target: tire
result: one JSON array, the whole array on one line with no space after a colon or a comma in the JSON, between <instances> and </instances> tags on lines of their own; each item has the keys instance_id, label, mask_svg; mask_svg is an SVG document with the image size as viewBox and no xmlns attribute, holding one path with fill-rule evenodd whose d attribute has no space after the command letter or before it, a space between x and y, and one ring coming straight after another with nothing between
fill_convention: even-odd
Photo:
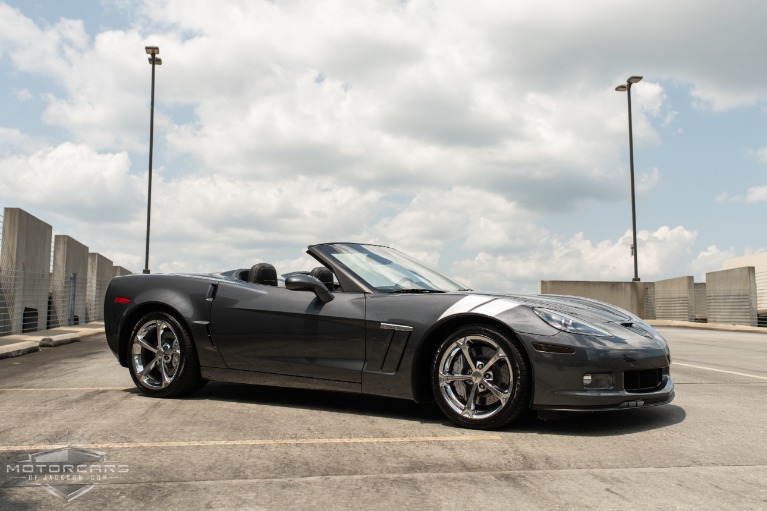
<instances>
[{"instance_id":1,"label":"tire","mask_svg":"<svg viewBox=\"0 0 767 511\"><path fill-rule=\"evenodd\" d=\"M194 345L188 332L173 316L164 312L152 312L142 317L135 325L131 333L128 349L128 359L129 371L135 384L144 394L154 397L178 397L192 393L203 387L208 382L201 377L199 362Z\"/></svg>"},{"instance_id":2,"label":"tire","mask_svg":"<svg viewBox=\"0 0 767 511\"><path fill-rule=\"evenodd\" d=\"M529 365L518 344L496 329L483 325L469 325L459 329L442 342L432 361L431 372L431 385L436 402L445 415L460 426L475 429L493 429L505 426L523 417L530 409L531 386Z\"/></svg>"}]
</instances>

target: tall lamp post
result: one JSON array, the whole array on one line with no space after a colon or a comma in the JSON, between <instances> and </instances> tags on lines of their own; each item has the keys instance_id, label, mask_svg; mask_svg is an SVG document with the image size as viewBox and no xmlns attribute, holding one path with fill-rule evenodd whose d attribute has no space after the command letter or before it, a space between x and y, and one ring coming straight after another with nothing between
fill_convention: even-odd
<instances>
[{"instance_id":1,"label":"tall lamp post","mask_svg":"<svg viewBox=\"0 0 767 511\"><path fill-rule=\"evenodd\" d=\"M638 274L637 236L636 219L635 188L633 150L632 110L631 105L631 85L637 83L642 80L643 76L630 76L627 80L625 86L623 83L614 89L619 92L626 92L628 100L628 125L629 141L630 163L631 196L632 216L632 230L633 234L632 249L632 253L634 260L634 276L633 281L640 281Z\"/></svg>"},{"instance_id":2,"label":"tall lamp post","mask_svg":"<svg viewBox=\"0 0 767 511\"><path fill-rule=\"evenodd\" d=\"M162 65L162 60L158 57L159 53L159 48L155 46L146 46L144 51L149 55L148 62L152 66L151 83L150 129L149 149L148 186L147 215L146 242L145 267L142 272L146 274L150 274L149 263L149 250L151 211L152 177L153 149L154 100L155 92L155 65Z\"/></svg>"}]
</instances>

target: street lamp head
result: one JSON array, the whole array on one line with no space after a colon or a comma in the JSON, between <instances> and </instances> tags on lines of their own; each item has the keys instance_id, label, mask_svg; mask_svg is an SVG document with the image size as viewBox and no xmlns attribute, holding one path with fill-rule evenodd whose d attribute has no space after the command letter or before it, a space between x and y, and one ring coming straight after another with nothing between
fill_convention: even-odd
<instances>
[{"instance_id":1,"label":"street lamp head","mask_svg":"<svg viewBox=\"0 0 767 511\"><path fill-rule=\"evenodd\" d=\"M158 55L159 53L159 47L155 46L145 46L145 48L146 54L151 55Z\"/></svg>"},{"instance_id":2,"label":"street lamp head","mask_svg":"<svg viewBox=\"0 0 767 511\"><path fill-rule=\"evenodd\" d=\"M162 59L153 55L147 59L150 64L161 65L162 63Z\"/></svg>"},{"instance_id":3,"label":"street lamp head","mask_svg":"<svg viewBox=\"0 0 767 511\"><path fill-rule=\"evenodd\" d=\"M630 83L634 84L637 83L642 80L643 77L641 76L632 76L627 79L628 84L629 83Z\"/></svg>"},{"instance_id":4,"label":"street lamp head","mask_svg":"<svg viewBox=\"0 0 767 511\"><path fill-rule=\"evenodd\" d=\"M622 92L626 92L628 89L626 85L620 85L615 88L615 91Z\"/></svg>"}]
</instances>

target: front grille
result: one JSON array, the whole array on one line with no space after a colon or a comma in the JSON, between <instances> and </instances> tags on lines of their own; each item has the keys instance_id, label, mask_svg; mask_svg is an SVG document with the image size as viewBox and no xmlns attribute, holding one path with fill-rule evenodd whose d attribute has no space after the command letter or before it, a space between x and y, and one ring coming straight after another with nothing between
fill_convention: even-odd
<instances>
[{"instance_id":1,"label":"front grille","mask_svg":"<svg viewBox=\"0 0 767 511\"><path fill-rule=\"evenodd\" d=\"M659 389L663 383L663 376L668 368L653 369L629 371L624 371L624 388L627 392L634 393L645 393L652 392Z\"/></svg>"}]
</instances>

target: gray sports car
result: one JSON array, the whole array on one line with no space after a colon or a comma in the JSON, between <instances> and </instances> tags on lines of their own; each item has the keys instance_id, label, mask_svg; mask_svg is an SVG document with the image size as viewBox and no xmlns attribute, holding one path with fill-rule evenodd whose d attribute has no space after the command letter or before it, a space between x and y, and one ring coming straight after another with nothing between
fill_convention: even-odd
<instances>
[{"instance_id":1,"label":"gray sports car","mask_svg":"<svg viewBox=\"0 0 767 511\"><path fill-rule=\"evenodd\" d=\"M208 380L355 392L423 401L435 400L446 416L461 426L480 429L499 428L521 418L528 410L572 411L616 410L667 404L674 398L674 386L669 374L670 354L666 341L642 320L626 311L598 301L570 296L523 296L475 292L406 255L389 247L352 243L326 243L307 247L320 266L310 271L279 275L273 266L262 262L250 268L209 274L131 275L112 279L105 297L105 327L108 344L122 365L127 367L137 387L148 396L177 397L199 390Z\"/></svg>"}]
</instances>

